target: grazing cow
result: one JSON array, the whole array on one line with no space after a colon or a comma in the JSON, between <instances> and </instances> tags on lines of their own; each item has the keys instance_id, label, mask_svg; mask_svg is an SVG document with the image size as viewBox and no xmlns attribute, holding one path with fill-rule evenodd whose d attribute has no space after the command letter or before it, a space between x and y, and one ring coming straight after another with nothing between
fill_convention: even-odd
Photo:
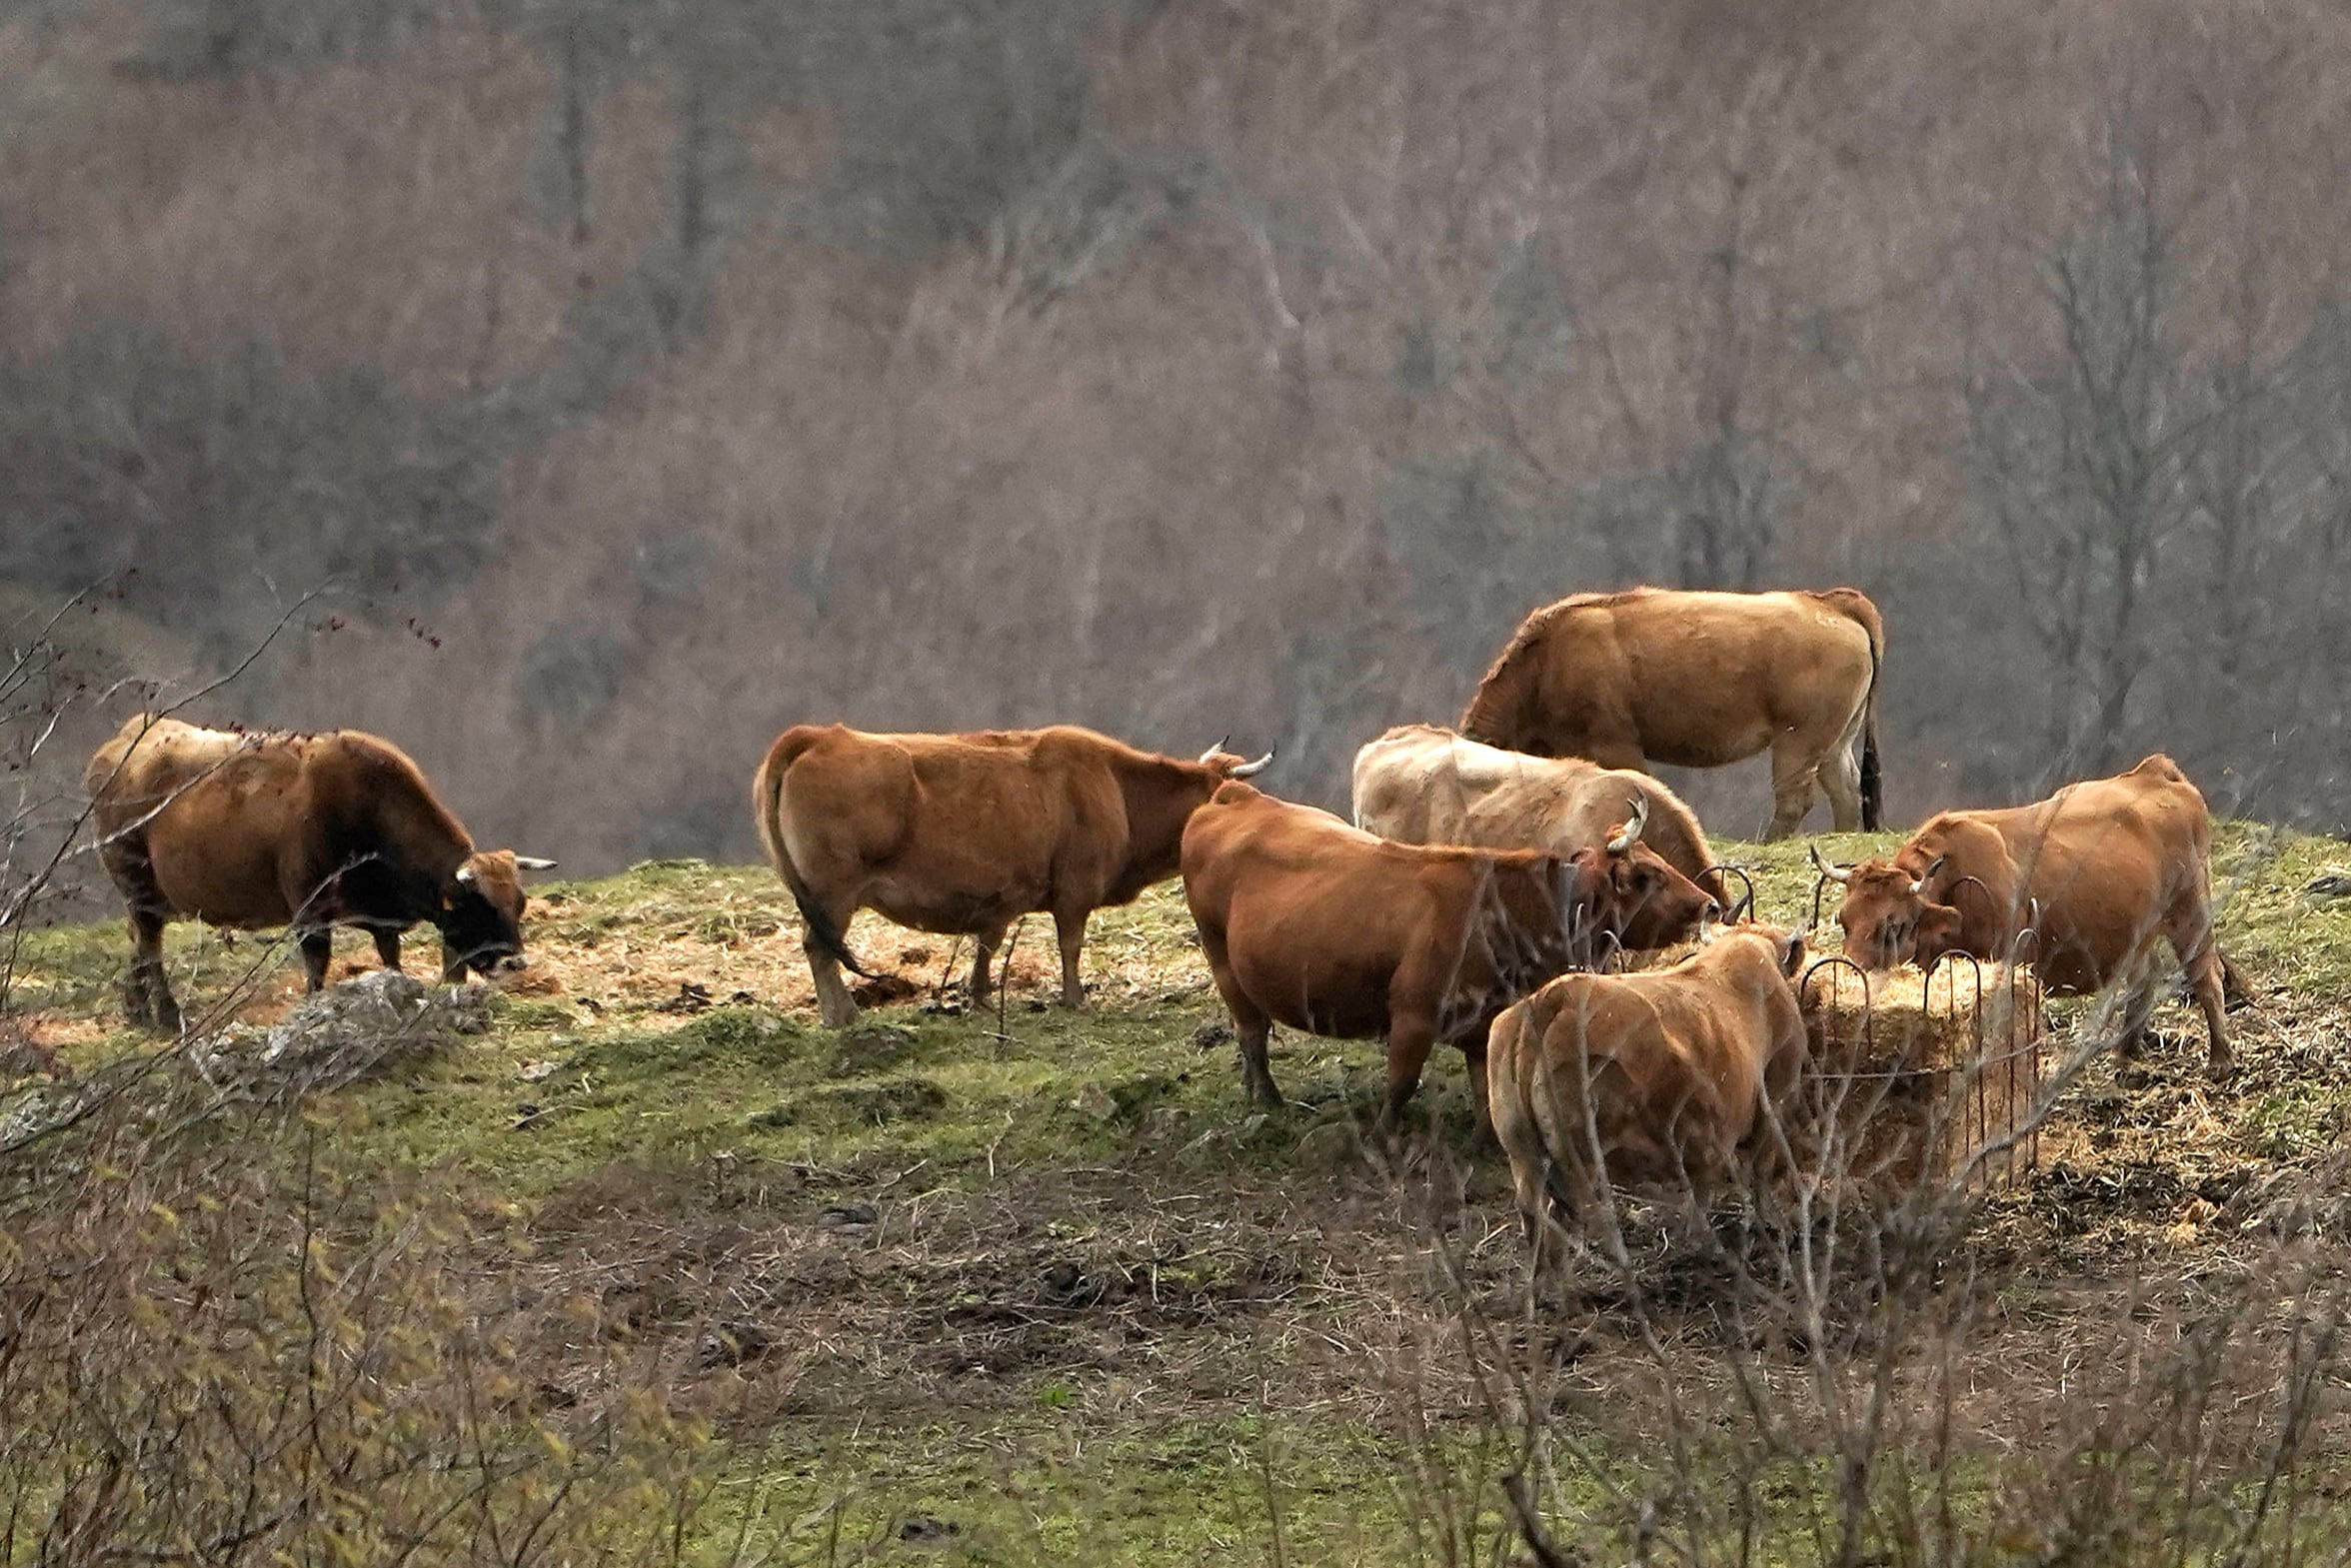
<instances>
[{"instance_id":1,"label":"grazing cow","mask_svg":"<svg viewBox=\"0 0 2351 1568\"><path fill-rule=\"evenodd\" d=\"M2223 1004L2234 978L2214 940L2209 885L2210 820L2203 796L2169 758L2155 754L2120 777L2077 783L2034 804L2010 808L1942 811L1922 826L1890 859L1867 859L1847 869L1814 862L1845 889L1839 915L1847 958L1872 969L1914 960L1923 965L1952 950L1983 958L2006 957L2028 924L2038 926L2032 961L2052 991L2081 993L2133 977L2159 937L2171 942L2207 1022L2210 1067L2224 1072L2231 1061ZM2141 984L2119 1042L2135 1048L2155 1002L2153 986Z\"/></svg>"},{"instance_id":2,"label":"grazing cow","mask_svg":"<svg viewBox=\"0 0 2351 1568\"><path fill-rule=\"evenodd\" d=\"M1792 833L1811 805L1815 782L1826 790L1838 830L1878 826L1882 806L1874 704L1885 642L1875 605L1854 589L1749 594L1638 589L1573 596L1529 614L1485 675L1459 726L1467 739L1538 756L1581 757L1608 768L1645 769L1654 762L1697 768L1727 765L1771 751L1774 810L1768 836ZM1851 753L1857 735L1863 744L1857 765Z\"/></svg>"},{"instance_id":3,"label":"grazing cow","mask_svg":"<svg viewBox=\"0 0 2351 1568\"><path fill-rule=\"evenodd\" d=\"M1603 844L1616 831L1630 798L1645 798L1648 808L1640 840L1720 903L1730 901L1697 817L1667 785L1644 773L1610 769L1576 758L1538 758L1474 743L1445 728L1411 725L1394 728L1358 751L1351 773L1354 824L1394 841L1499 848L1532 848L1560 856Z\"/></svg>"},{"instance_id":4,"label":"grazing cow","mask_svg":"<svg viewBox=\"0 0 2351 1568\"><path fill-rule=\"evenodd\" d=\"M1184 829L1181 860L1186 897L1217 987L1234 1020L1246 1089L1260 1104L1282 1103L1265 1058L1271 1022L1339 1039L1385 1036L1387 1089L1379 1128L1392 1131L1435 1043L1456 1042L1470 1058L1472 1093L1482 1102L1485 1029L1495 1013L1550 976L1605 956L1616 945L1648 947L1675 941L1717 905L1692 882L1638 842L1643 803L1606 843L1568 855L1397 844L1360 831L1324 811L1275 799L1243 784L1226 784Z\"/></svg>"},{"instance_id":5,"label":"grazing cow","mask_svg":"<svg viewBox=\"0 0 2351 1568\"><path fill-rule=\"evenodd\" d=\"M179 915L234 929L291 926L302 950L309 990L323 987L336 923L367 927L387 968L399 968L402 931L430 920L442 935L445 982L522 965L523 870L552 868L554 860L477 849L461 822L437 797L415 763L391 743L354 730L308 735L220 732L142 714L95 753L85 771L103 863L127 903L135 953L124 991L130 1023L178 1032L181 1016L161 964L162 928Z\"/></svg>"},{"instance_id":6,"label":"grazing cow","mask_svg":"<svg viewBox=\"0 0 2351 1568\"><path fill-rule=\"evenodd\" d=\"M1694 954L1665 969L1619 974L1566 974L1502 1013L1492 1025L1487 1062L1489 1103L1495 1132L1509 1159L1517 1201L1530 1243L1539 1245L1546 1193L1571 1215L1589 1213L1602 1185L1686 1188L1702 1201L1709 1189L1741 1175L1758 1182L1780 1167L1783 1142L1773 1112L1789 1103L1806 1058L1807 1035L1793 982L1805 954L1801 934L1759 925L1721 927Z\"/></svg>"},{"instance_id":7,"label":"grazing cow","mask_svg":"<svg viewBox=\"0 0 2351 1568\"><path fill-rule=\"evenodd\" d=\"M837 726L792 728L775 742L753 781L754 813L764 846L803 915L808 954L825 1023L844 1025L859 1013L840 967L872 976L847 949L845 930L856 910L873 907L900 925L974 937L976 952L969 990L975 1003L990 993L990 960L1016 917L1050 911L1060 940L1064 1003L1082 1004L1079 960L1089 916L1097 908L1131 902L1151 885L1175 875L1184 822L1222 782L1260 773L1272 754L1248 763L1214 748L1192 763L1148 753L1079 727L956 735L871 735Z\"/></svg>"}]
</instances>

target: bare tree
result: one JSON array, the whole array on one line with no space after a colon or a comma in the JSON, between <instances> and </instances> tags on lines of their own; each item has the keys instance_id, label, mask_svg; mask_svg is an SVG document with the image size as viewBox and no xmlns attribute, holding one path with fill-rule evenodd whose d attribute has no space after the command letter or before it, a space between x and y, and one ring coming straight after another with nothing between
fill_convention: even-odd
<instances>
[{"instance_id":1,"label":"bare tree","mask_svg":"<svg viewBox=\"0 0 2351 1568\"><path fill-rule=\"evenodd\" d=\"M2109 772L2121 760L2129 702L2148 668L2152 583L2192 516L2193 495L2185 479L2209 427L2191 397L2170 322L2177 271L2171 233L2157 204L2148 165L2128 144L2121 128L2109 124L2095 209L2046 260L2045 295L2059 344L2054 363L2039 369L2000 368L1970 380L1967 456L1976 501L1991 520L2041 669L2047 694L2037 785L2080 772Z\"/></svg>"}]
</instances>

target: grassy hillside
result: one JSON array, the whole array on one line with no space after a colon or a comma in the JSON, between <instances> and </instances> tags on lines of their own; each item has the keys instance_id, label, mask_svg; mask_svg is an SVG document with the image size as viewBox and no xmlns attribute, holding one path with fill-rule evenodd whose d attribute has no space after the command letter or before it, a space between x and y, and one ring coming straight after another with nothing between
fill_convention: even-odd
<instances>
[{"instance_id":1,"label":"grassy hillside","mask_svg":"<svg viewBox=\"0 0 2351 1568\"><path fill-rule=\"evenodd\" d=\"M841 1033L817 1026L789 900L766 870L670 860L540 890L530 930L534 966L498 999L490 1032L422 1065L310 1106L306 1145L360 1187L449 1194L471 1220L465 1267L503 1299L535 1303L514 1328L548 1411L589 1406L627 1364L710 1428L694 1531L713 1556L739 1524L795 1562L931 1546L968 1561L1443 1561L1508 1532L1493 1477L1523 1461L1473 1341L1526 1334L1525 1270L1498 1160L1473 1139L1457 1055L1436 1058L1424 1096L1434 1128L1387 1157L1358 1137L1377 1104L1375 1047L1277 1035L1274 1071L1297 1106L1269 1116L1242 1101L1221 1014L1174 887L1098 917L1087 954L1088 1010L1049 1007L1054 955L1034 921L1015 945L1005 1003L975 1015L941 979L962 967L951 943L860 919L852 942L905 993ZM2309 904L2297 890L2344 846L2237 829L2224 835L2225 938L2263 997L2239 1022L2242 1071L2223 1086L2205 1083L2194 1015L2169 1004L2161 1021L2189 1041L2129 1064L2094 1062L2049 1123L2040 1172L1992 1199L1967 1251L2001 1280L2002 1319L1984 1330L2033 1383L2042 1351L2082 1336L2151 1276L2236 1271L2280 1196L2320 1177L2347 1121L2340 1082L2351 1063L2351 909ZM114 1030L118 928L59 927L28 938L14 1000L32 1037L87 1074L152 1044ZM1623 1514L1625 1477L1654 1471L1626 1429L1570 1398L1547 1494L1558 1530L1603 1546ZM298 972L263 945L175 929L171 958L182 999L263 1023L290 1004ZM1640 1335L1600 1313L1567 1364L1583 1399L1645 1384ZM1789 1455L1769 1553L1808 1561L1824 1498ZM1768 916L1794 916L1811 894L1799 849L1740 845ZM2027 1465L2037 1451L1991 1405L1965 1414L1979 1465ZM1827 839L1844 856L1890 840Z\"/></svg>"}]
</instances>

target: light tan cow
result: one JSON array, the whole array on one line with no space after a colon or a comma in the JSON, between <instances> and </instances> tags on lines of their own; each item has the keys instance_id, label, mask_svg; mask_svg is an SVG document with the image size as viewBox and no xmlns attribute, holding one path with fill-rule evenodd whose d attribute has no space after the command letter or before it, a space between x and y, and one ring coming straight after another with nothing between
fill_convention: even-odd
<instances>
[{"instance_id":1,"label":"light tan cow","mask_svg":"<svg viewBox=\"0 0 2351 1568\"><path fill-rule=\"evenodd\" d=\"M1570 1220L1593 1211L1601 1185L1687 1190L1700 1200L1727 1181L1764 1179L1777 1170L1784 1145L1771 1113L1789 1105L1807 1055L1806 1033L1793 983L1805 953L1800 934L1761 925L1720 926L1694 954L1665 969L1615 974L1564 974L1501 1014L1493 1024L1487 1050L1488 1097L1495 1133L1509 1159L1516 1198L1530 1243L1538 1246L1547 1203L1556 1203Z\"/></svg>"},{"instance_id":2,"label":"light tan cow","mask_svg":"<svg viewBox=\"0 0 2351 1568\"><path fill-rule=\"evenodd\" d=\"M1638 589L1574 596L1529 614L1486 674L1458 727L1467 739L1537 756L1580 757L1610 768L1645 769L1653 762L1701 769L1732 764L1770 750L1774 806L1769 837L1785 836L1800 824L1819 786L1827 793L1838 830L1877 826L1882 812L1875 710L1885 640L1875 605L1855 589L1749 594Z\"/></svg>"},{"instance_id":3,"label":"light tan cow","mask_svg":"<svg viewBox=\"0 0 2351 1568\"><path fill-rule=\"evenodd\" d=\"M1449 729L1410 724L1392 729L1358 751L1351 774L1355 825L1398 842L1537 849L1560 857L1605 844L1637 801L1645 803L1639 840L1725 906L1730 900L1696 815L1666 784L1643 772L1607 769L1581 759L1533 757L1468 741Z\"/></svg>"}]
</instances>

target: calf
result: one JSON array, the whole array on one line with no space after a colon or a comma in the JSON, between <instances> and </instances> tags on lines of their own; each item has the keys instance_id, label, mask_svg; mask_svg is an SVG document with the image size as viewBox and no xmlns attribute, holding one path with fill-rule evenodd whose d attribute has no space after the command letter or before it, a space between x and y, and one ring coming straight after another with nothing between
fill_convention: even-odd
<instances>
[{"instance_id":1,"label":"calf","mask_svg":"<svg viewBox=\"0 0 2351 1568\"><path fill-rule=\"evenodd\" d=\"M1573 1215L1590 1212L1602 1184L1686 1188L1698 1197L1742 1173L1757 1180L1776 1168L1784 1144L1771 1113L1790 1103L1806 1054L1806 1033L1793 982L1805 952L1801 935L1760 925L1721 927L1697 952L1666 969L1619 974L1564 974L1501 1014L1492 1025L1486 1065L1493 1128L1509 1160L1518 1205L1530 1244L1538 1245L1546 1196Z\"/></svg>"}]
</instances>

